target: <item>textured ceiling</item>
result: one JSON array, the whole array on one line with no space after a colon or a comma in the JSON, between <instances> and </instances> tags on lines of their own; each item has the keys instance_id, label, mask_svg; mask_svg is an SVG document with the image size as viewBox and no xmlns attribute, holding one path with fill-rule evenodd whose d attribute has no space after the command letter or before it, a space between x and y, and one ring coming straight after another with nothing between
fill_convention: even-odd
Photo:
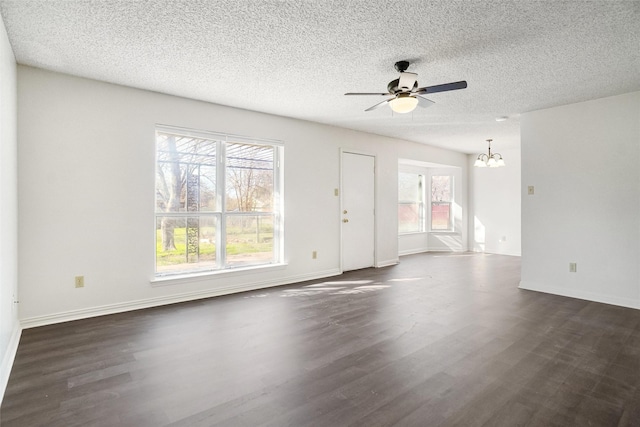
<instances>
[{"instance_id":1,"label":"textured ceiling","mask_svg":"<svg viewBox=\"0 0 640 427\"><path fill-rule=\"evenodd\" d=\"M528 111L640 90L640 1L422 1L368 0L364 1L246 0L201 1L70 0L62 1L0 0L0 8L18 63L79 76L242 108L282 115L421 142L465 152L485 151L487 138L493 138L495 149L519 146L519 114ZM437 104L406 115L393 115L387 106L367 113L363 110L385 98L343 96L347 92L384 92L388 82L399 76L392 66L397 60L410 60L409 71L417 73L420 87L462 80L468 81L468 89L428 95ZM509 121L495 122L496 116L509 116Z\"/></svg>"}]
</instances>

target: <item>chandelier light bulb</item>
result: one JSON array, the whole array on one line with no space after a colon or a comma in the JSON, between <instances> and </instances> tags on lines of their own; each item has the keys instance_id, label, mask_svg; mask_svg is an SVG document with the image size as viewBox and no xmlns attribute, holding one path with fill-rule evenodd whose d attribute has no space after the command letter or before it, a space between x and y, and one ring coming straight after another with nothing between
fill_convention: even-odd
<instances>
[{"instance_id":1,"label":"chandelier light bulb","mask_svg":"<svg viewBox=\"0 0 640 427\"><path fill-rule=\"evenodd\" d=\"M487 167L487 165L485 161L480 157L478 157L475 162L474 165L476 167Z\"/></svg>"}]
</instances>

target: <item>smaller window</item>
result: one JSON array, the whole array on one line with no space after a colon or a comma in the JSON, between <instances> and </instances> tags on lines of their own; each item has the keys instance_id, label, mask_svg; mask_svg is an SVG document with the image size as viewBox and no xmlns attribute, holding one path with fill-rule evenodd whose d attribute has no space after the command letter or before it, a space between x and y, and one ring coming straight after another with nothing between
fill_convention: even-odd
<instances>
[{"instance_id":1,"label":"smaller window","mask_svg":"<svg viewBox=\"0 0 640 427\"><path fill-rule=\"evenodd\" d=\"M398 192L399 197L398 206L398 229L399 233L412 233L424 231L424 176L419 174L399 172L398 184Z\"/></svg>"},{"instance_id":2,"label":"smaller window","mask_svg":"<svg viewBox=\"0 0 640 427\"><path fill-rule=\"evenodd\" d=\"M442 176L437 176L433 175L431 179L431 231L454 231L452 206L454 198L453 189L453 177L448 175Z\"/></svg>"}]
</instances>

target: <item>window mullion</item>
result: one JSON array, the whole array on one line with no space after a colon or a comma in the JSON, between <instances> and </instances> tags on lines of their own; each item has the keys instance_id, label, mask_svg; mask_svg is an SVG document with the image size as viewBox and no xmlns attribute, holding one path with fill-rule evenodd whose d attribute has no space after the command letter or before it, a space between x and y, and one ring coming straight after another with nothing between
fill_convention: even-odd
<instances>
[{"instance_id":1,"label":"window mullion","mask_svg":"<svg viewBox=\"0 0 640 427\"><path fill-rule=\"evenodd\" d=\"M217 269L223 269L226 264L226 146L225 142L218 140L217 143L216 151L218 155L216 170L216 184L217 204L220 208L220 214L218 222L217 220L216 243L216 253Z\"/></svg>"},{"instance_id":2,"label":"window mullion","mask_svg":"<svg viewBox=\"0 0 640 427\"><path fill-rule=\"evenodd\" d=\"M273 213L273 240L274 244L272 249L273 253L273 260L281 260L282 253L281 242L282 238L281 231L281 201L282 193L281 195L282 187L280 182L281 168L280 170L281 161L279 148L273 147L273 186L275 194L274 193L275 198L272 209Z\"/></svg>"},{"instance_id":3,"label":"window mullion","mask_svg":"<svg viewBox=\"0 0 640 427\"><path fill-rule=\"evenodd\" d=\"M425 184L424 175L420 174L418 176L419 198L418 202L419 212L419 222L420 220L419 229L420 233L425 231L425 202L424 204L425 196Z\"/></svg>"}]
</instances>

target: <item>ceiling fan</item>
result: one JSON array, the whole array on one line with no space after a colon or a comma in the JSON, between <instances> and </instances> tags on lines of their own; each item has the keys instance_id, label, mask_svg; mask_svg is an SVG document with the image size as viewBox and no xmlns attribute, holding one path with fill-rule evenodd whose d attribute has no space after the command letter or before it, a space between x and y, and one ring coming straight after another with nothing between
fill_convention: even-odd
<instances>
[{"instance_id":1,"label":"ceiling fan","mask_svg":"<svg viewBox=\"0 0 640 427\"><path fill-rule=\"evenodd\" d=\"M394 64L396 70L400 73L400 77L390 82L387 87L388 92L384 93L345 93L345 95L360 95L391 96L391 97L365 110L366 111L371 111L387 103L395 113L407 113L413 111L418 104L424 107L431 106L434 102L420 95L423 95L467 88L467 81L461 81L426 87L418 88L417 78L417 74L406 71L410 64L408 61L399 61Z\"/></svg>"}]
</instances>

